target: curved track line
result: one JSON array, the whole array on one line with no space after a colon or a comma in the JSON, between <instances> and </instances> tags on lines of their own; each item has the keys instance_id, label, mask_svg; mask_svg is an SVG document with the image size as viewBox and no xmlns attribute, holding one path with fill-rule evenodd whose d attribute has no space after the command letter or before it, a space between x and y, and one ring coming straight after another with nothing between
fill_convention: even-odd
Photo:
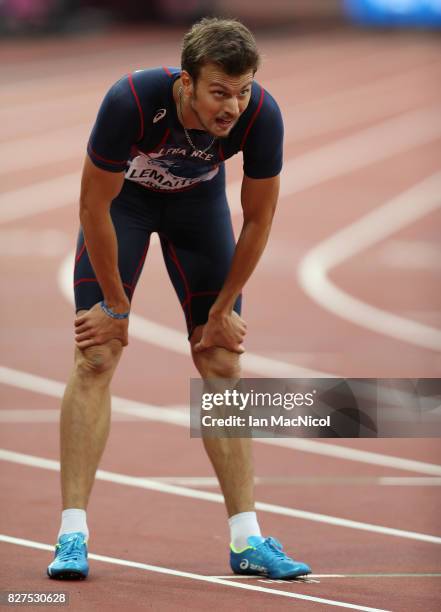
<instances>
[{"instance_id":1,"label":"curved track line","mask_svg":"<svg viewBox=\"0 0 441 612\"><path fill-rule=\"evenodd\" d=\"M436 544L441 544L441 537L428 534L382 526L309 511L256 501L255 505L257 510L279 515L363 531ZM99 469L96 474L96 479L122 485L205 501L224 504L224 498L222 494L170 484L147 478L131 476ZM6 449L0 449L0 460L52 471L59 471L59 462L41 457L10 451Z\"/></svg>"},{"instance_id":2,"label":"curved track line","mask_svg":"<svg viewBox=\"0 0 441 612\"><path fill-rule=\"evenodd\" d=\"M434 476L441 476L441 465L434 464L352 448L326 442L326 443L300 438L256 438L255 442L283 447L288 449L374 465ZM115 396L112 396L112 411L145 419L189 428L189 418L188 411L162 406L156 406ZM0 366L0 383L7 385L61 399L66 385L60 382L10 368Z\"/></svg>"},{"instance_id":3,"label":"curved track line","mask_svg":"<svg viewBox=\"0 0 441 612\"><path fill-rule=\"evenodd\" d=\"M141 570L184 578L225 586L232 588L238 588L273 595L315 602L327 605L367 612L390 612L390 611L353 604L306 595L248 584L244 584L240 582L235 582L225 579L172 569L123 559L91 553L88 554L89 558L97 561ZM0 534L0 541L7 543L30 548L52 552L54 547L48 544L10 536L4 534Z\"/></svg>"},{"instance_id":4,"label":"curved track line","mask_svg":"<svg viewBox=\"0 0 441 612\"><path fill-rule=\"evenodd\" d=\"M307 253L300 263L297 272L299 282L306 294L327 310L338 316L375 332L421 347L437 351L441 351L441 330L393 314L365 303L337 287L328 277L329 272L335 267L347 261L364 250L441 207L441 171L422 181L413 187L334 234Z\"/></svg>"}]
</instances>

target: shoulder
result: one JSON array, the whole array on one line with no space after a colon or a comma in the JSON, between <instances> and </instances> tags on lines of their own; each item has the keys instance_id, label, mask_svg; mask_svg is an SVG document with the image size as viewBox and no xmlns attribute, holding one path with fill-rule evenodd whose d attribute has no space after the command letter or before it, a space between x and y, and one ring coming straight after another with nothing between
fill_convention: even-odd
<instances>
[{"instance_id":1,"label":"shoulder","mask_svg":"<svg viewBox=\"0 0 441 612\"><path fill-rule=\"evenodd\" d=\"M134 100L146 100L154 97L158 94L162 94L168 90L171 81L174 77L174 71L178 69L163 67L156 67L156 68L137 70L127 74L122 77L111 86L105 97L116 103L124 104L125 101L132 105Z\"/></svg>"},{"instance_id":2,"label":"shoulder","mask_svg":"<svg viewBox=\"0 0 441 612\"><path fill-rule=\"evenodd\" d=\"M257 82L253 83L253 89L251 101L253 104L256 126L264 129L277 127L273 123L279 124L283 123L281 111L277 102L270 92Z\"/></svg>"},{"instance_id":3,"label":"shoulder","mask_svg":"<svg viewBox=\"0 0 441 612\"><path fill-rule=\"evenodd\" d=\"M155 93L155 91L160 91L167 90L172 82L180 72L179 68L164 66L161 66L152 68L133 71L129 76L137 90L139 89L139 93Z\"/></svg>"},{"instance_id":4,"label":"shoulder","mask_svg":"<svg viewBox=\"0 0 441 612\"><path fill-rule=\"evenodd\" d=\"M283 121L281 112L279 106L273 97L263 86L256 82L253 82L252 91L250 102L247 109L242 117L243 127L243 135L240 149L243 149L248 144L252 143L253 146L260 141L275 140L283 141Z\"/></svg>"},{"instance_id":5,"label":"shoulder","mask_svg":"<svg viewBox=\"0 0 441 612\"><path fill-rule=\"evenodd\" d=\"M251 178L267 178L276 176L280 173L283 161L283 122L281 112L277 103L270 93L256 82L253 86L252 96L249 106L248 122L242 139L241 148L243 152L244 164L244 173Z\"/></svg>"}]
</instances>

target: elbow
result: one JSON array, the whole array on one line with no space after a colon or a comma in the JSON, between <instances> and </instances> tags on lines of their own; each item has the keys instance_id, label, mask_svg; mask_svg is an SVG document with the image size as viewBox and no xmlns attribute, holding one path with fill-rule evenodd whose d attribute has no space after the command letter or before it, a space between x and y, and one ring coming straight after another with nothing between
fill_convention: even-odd
<instances>
[{"instance_id":1,"label":"elbow","mask_svg":"<svg viewBox=\"0 0 441 612\"><path fill-rule=\"evenodd\" d=\"M257 218L244 219L242 230L246 233L253 233L258 240L262 240L265 245L267 241L271 232L272 222L272 218L266 217L265 219L263 218L255 219Z\"/></svg>"},{"instance_id":2,"label":"elbow","mask_svg":"<svg viewBox=\"0 0 441 612\"><path fill-rule=\"evenodd\" d=\"M79 206L79 218L80 222L83 227L90 221L93 215L93 211L96 210L96 207L92 207L92 204L89 198L80 195Z\"/></svg>"},{"instance_id":3,"label":"elbow","mask_svg":"<svg viewBox=\"0 0 441 612\"><path fill-rule=\"evenodd\" d=\"M110 202L104 201L94 198L84 198L80 197L79 208L79 217L80 223L83 228L87 226L94 226L103 222L105 219L110 218Z\"/></svg>"},{"instance_id":4,"label":"elbow","mask_svg":"<svg viewBox=\"0 0 441 612\"><path fill-rule=\"evenodd\" d=\"M244 214L244 224L247 225L249 224L258 226L263 230L267 229L269 231L271 228L276 209L276 205L269 207L265 208L265 210L256 212L254 210L252 214Z\"/></svg>"},{"instance_id":5,"label":"elbow","mask_svg":"<svg viewBox=\"0 0 441 612\"><path fill-rule=\"evenodd\" d=\"M79 217L81 224L83 224L87 217L90 210L86 199L82 197L80 197L79 206Z\"/></svg>"}]
</instances>

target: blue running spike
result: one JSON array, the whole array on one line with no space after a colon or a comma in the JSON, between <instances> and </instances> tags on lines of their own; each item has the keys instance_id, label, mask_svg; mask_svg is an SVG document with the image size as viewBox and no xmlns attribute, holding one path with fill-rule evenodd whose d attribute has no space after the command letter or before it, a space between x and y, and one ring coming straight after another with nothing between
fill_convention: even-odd
<instances>
[{"instance_id":1,"label":"blue running spike","mask_svg":"<svg viewBox=\"0 0 441 612\"><path fill-rule=\"evenodd\" d=\"M74 532L61 535L55 548L54 560L50 564L47 569L47 573L49 577L54 579L75 580L81 580L87 577L89 570L87 557L88 553L85 535L81 532Z\"/></svg>"},{"instance_id":2,"label":"blue running spike","mask_svg":"<svg viewBox=\"0 0 441 612\"><path fill-rule=\"evenodd\" d=\"M309 574L311 573L311 569L307 564L296 561L286 555L283 551L283 547L277 539L271 537L265 538L258 536L252 536L247 539L248 545L244 550L236 551L231 544L230 559L230 564L234 573L248 575L263 575L273 579L289 579Z\"/></svg>"}]
</instances>

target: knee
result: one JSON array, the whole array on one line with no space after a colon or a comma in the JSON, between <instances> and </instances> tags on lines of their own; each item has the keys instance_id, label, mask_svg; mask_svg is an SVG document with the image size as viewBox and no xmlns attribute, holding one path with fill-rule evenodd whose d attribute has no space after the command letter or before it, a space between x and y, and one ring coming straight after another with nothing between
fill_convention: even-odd
<instances>
[{"instance_id":1,"label":"knee","mask_svg":"<svg viewBox=\"0 0 441 612\"><path fill-rule=\"evenodd\" d=\"M84 377L90 376L97 377L111 377L122 353L122 344L117 340L113 340L105 344L93 346L82 350L76 348L75 359L75 367L78 373Z\"/></svg>"},{"instance_id":2,"label":"knee","mask_svg":"<svg viewBox=\"0 0 441 612\"><path fill-rule=\"evenodd\" d=\"M216 378L237 379L241 377L240 355L222 348L217 347L208 349L200 353L193 353L193 358L195 365L203 379Z\"/></svg>"}]
</instances>

